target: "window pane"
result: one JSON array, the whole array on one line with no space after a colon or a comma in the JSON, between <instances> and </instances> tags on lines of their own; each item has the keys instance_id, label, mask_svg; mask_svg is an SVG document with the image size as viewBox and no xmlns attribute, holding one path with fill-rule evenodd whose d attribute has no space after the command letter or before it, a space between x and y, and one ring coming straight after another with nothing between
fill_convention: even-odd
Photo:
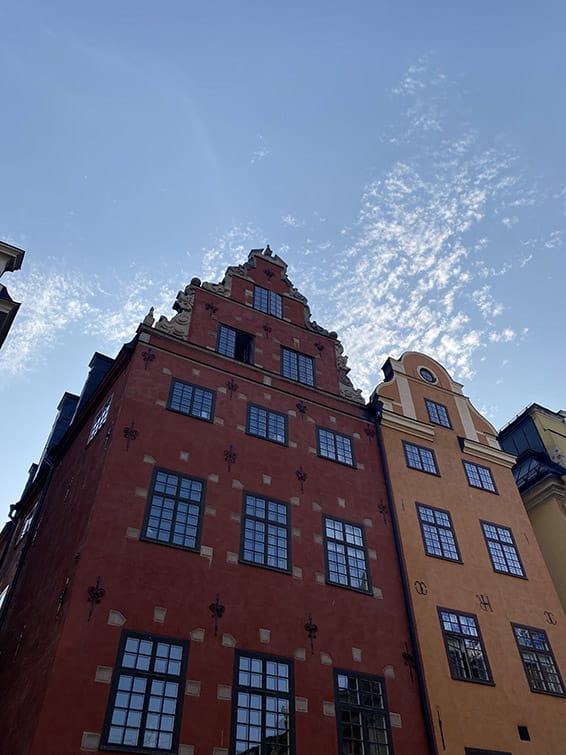
<instances>
[{"instance_id":1,"label":"window pane","mask_svg":"<svg viewBox=\"0 0 566 755\"><path fill-rule=\"evenodd\" d=\"M327 578L331 583L369 592L370 588L369 571L362 527L326 517L324 521L324 529L327 565Z\"/></svg>"},{"instance_id":2,"label":"window pane","mask_svg":"<svg viewBox=\"0 0 566 755\"><path fill-rule=\"evenodd\" d=\"M103 743L133 748L144 747L156 748L165 752L172 752L174 748L174 734L178 714L180 716L182 703L181 686L175 679L183 675L186 662L186 644L155 637L141 637L127 633L116 663L118 669L130 669L130 673L120 673L110 694L108 724L102 736ZM160 674L158 680L154 674Z\"/></svg>"}]
</instances>

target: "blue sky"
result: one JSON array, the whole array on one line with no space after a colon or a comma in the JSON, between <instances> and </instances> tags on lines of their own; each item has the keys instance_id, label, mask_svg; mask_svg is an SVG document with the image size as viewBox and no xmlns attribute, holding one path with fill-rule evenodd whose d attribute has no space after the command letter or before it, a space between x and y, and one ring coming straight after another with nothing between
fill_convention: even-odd
<instances>
[{"instance_id":1,"label":"blue sky","mask_svg":"<svg viewBox=\"0 0 566 755\"><path fill-rule=\"evenodd\" d=\"M79 392L94 350L114 355L151 306L169 317L175 293L194 276L219 281L226 266L243 261L250 249L268 244L288 262L292 281L309 299L314 319L339 333L350 359L352 381L367 395L380 379L383 361L408 349L423 349L445 364L475 403L498 428L533 400L558 410L564 406L563 292L566 209L564 4L515 1L463 3L386 1L220 2L23 2L2 9L3 42L0 48L0 238L27 250L22 271L1 278L14 298L24 303L0 355L0 401L4 442L0 518L21 493L30 464L39 457L63 391Z\"/></svg>"}]
</instances>

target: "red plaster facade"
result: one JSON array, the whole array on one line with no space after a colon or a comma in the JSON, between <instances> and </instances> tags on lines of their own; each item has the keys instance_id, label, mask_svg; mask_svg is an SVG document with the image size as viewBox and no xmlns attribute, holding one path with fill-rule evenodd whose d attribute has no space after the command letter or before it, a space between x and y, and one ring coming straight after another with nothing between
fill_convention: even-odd
<instances>
[{"instance_id":1,"label":"red plaster facade","mask_svg":"<svg viewBox=\"0 0 566 755\"><path fill-rule=\"evenodd\" d=\"M13 535L5 530L0 589L11 583L0 632L0 752L12 755L71 755L90 750L217 755L261 751L236 744L233 716L241 703L236 687L243 678L234 671L242 653L257 657L265 667L273 656L291 671L293 682L273 732L263 722L261 755L306 755L363 752L346 743L347 737L365 737L367 751L379 755L417 755L429 752L417 674L409 661L413 651L378 447L371 417L347 379L345 361L337 338L311 322L306 302L287 279L284 262L267 252L253 251L246 265L230 269L222 285L194 283L179 295L173 320L146 318L133 344L125 346L52 455L53 467L45 464L21 501ZM151 739L117 745L108 729L123 633L190 644L177 682L184 691L177 703L173 739ZM195 548L177 547L156 540L147 518L158 469L200 481L204 490ZM284 505L288 518L286 568L271 568L242 562L246 494ZM355 547L366 559L362 575L347 561L349 587L338 585L329 570L323 517L351 525L366 539ZM379 722L373 733L358 707L344 713L344 692L335 688L336 669L351 680L371 679L386 693L384 702L371 702ZM171 410L171 391L174 380L212 391L215 400L209 420ZM258 406L285 419L286 437L284 444L250 433L249 406ZM221 324L251 336L238 360L217 353ZM253 307L256 286L282 296L282 318ZM341 463L321 455L319 428L354 454ZM298 365L299 380L282 376L282 347L308 359ZM224 611L215 624L210 608L218 593ZM37 504L32 528L17 542L26 518ZM88 589L97 585L105 591L98 602L88 602ZM305 627L310 616L317 629L312 646ZM308 385L309 364L313 365L314 386ZM101 427L89 441L97 416ZM99 416L111 396L107 417Z\"/></svg>"}]
</instances>

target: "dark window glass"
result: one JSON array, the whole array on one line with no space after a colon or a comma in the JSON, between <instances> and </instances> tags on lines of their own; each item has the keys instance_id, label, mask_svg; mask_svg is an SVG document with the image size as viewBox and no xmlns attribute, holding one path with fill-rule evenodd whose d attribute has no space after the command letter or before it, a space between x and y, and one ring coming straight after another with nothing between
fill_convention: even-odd
<instances>
[{"instance_id":1,"label":"dark window glass","mask_svg":"<svg viewBox=\"0 0 566 755\"><path fill-rule=\"evenodd\" d=\"M250 434L279 443L284 444L287 442L287 423L285 415L258 406L250 405L248 409L248 423L247 430Z\"/></svg>"},{"instance_id":2,"label":"dark window glass","mask_svg":"<svg viewBox=\"0 0 566 755\"><path fill-rule=\"evenodd\" d=\"M194 550L198 548L200 537L200 524L202 516L202 503L204 495L204 481L163 470L156 470L147 508L143 534L144 539Z\"/></svg>"},{"instance_id":3,"label":"dark window glass","mask_svg":"<svg viewBox=\"0 0 566 755\"><path fill-rule=\"evenodd\" d=\"M449 666L452 678L457 679L478 682L491 682L491 675L488 664L476 617L472 615L448 610L440 609L439 614L447 652Z\"/></svg>"},{"instance_id":4,"label":"dark window glass","mask_svg":"<svg viewBox=\"0 0 566 755\"><path fill-rule=\"evenodd\" d=\"M106 401L102 408L98 413L95 418L88 437L87 442L87 446L96 435L107 420L113 396L111 395Z\"/></svg>"},{"instance_id":5,"label":"dark window glass","mask_svg":"<svg viewBox=\"0 0 566 755\"><path fill-rule=\"evenodd\" d=\"M232 714L232 731L230 755L291 755L295 754L294 735L294 697L292 671L292 664L283 658L246 654L237 651Z\"/></svg>"},{"instance_id":6,"label":"dark window glass","mask_svg":"<svg viewBox=\"0 0 566 755\"><path fill-rule=\"evenodd\" d=\"M310 386L314 386L314 362L313 358L286 348L282 346L281 353L281 374L285 377Z\"/></svg>"},{"instance_id":7,"label":"dark window glass","mask_svg":"<svg viewBox=\"0 0 566 755\"><path fill-rule=\"evenodd\" d=\"M456 561L460 561L460 557L452 524L449 512L420 504L417 504L417 510L423 538L425 550L427 555L434 556Z\"/></svg>"},{"instance_id":8,"label":"dark window glass","mask_svg":"<svg viewBox=\"0 0 566 755\"><path fill-rule=\"evenodd\" d=\"M151 635L123 632L115 670L101 745L101 749L145 752L150 753L161 752L168 753L177 752L178 735L184 695L188 642Z\"/></svg>"},{"instance_id":9,"label":"dark window glass","mask_svg":"<svg viewBox=\"0 0 566 755\"><path fill-rule=\"evenodd\" d=\"M363 528L358 525L328 517L323 518L327 568L327 579L329 583L360 590L364 592L370 592L370 582L368 561Z\"/></svg>"},{"instance_id":10,"label":"dark window glass","mask_svg":"<svg viewBox=\"0 0 566 755\"><path fill-rule=\"evenodd\" d=\"M403 442L404 449L407 465L411 468L437 475L438 471L433 451L429 449L412 444L407 442Z\"/></svg>"},{"instance_id":11,"label":"dark window glass","mask_svg":"<svg viewBox=\"0 0 566 755\"><path fill-rule=\"evenodd\" d=\"M224 325L220 325L218 333L217 351L221 354L232 358L244 363L253 364L253 359L254 337L250 334L234 329Z\"/></svg>"},{"instance_id":12,"label":"dark window glass","mask_svg":"<svg viewBox=\"0 0 566 755\"><path fill-rule=\"evenodd\" d=\"M247 493L244 498L244 506L242 528L241 560L248 563L269 567L285 571L289 571L289 513L287 504L270 500Z\"/></svg>"},{"instance_id":13,"label":"dark window glass","mask_svg":"<svg viewBox=\"0 0 566 755\"><path fill-rule=\"evenodd\" d=\"M269 290L256 286L254 289L254 309L261 311L279 318L283 317L282 297L278 294Z\"/></svg>"},{"instance_id":14,"label":"dark window glass","mask_svg":"<svg viewBox=\"0 0 566 755\"><path fill-rule=\"evenodd\" d=\"M482 529L484 534L491 559L495 571L521 577L525 576L524 572L514 540L511 530L508 528L486 522L481 522Z\"/></svg>"},{"instance_id":15,"label":"dark window glass","mask_svg":"<svg viewBox=\"0 0 566 755\"><path fill-rule=\"evenodd\" d=\"M545 630L512 624L513 629L529 685L532 691L564 696L564 686L558 669Z\"/></svg>"},{"instance_id":16,"label":"dark window glass","mask_svg":"<svg viewBox=\"0 0 566 755\"><path fill-rule=\"evenodd\" d=\"M322 428L318 428L318 445L319 455L325 458L331 459L351 466L354 464L351 438L347 436Z\"/></svg>"},{"instance_id":17,"label":"dark window glass","mask_svg":"<svg viewBox=\"0 0 566 755\"><path fill-rule=\"evenodd\" d=\"M392 751L388 712L385 697L385 686L381 678L349 672L335 671L336 699L336 712L340 753L347 754L389 755Z\"/></svg>"},{"instance_id":18,"label":"dark window glass","mask_svg":"<svg viewBox=\"0 0 566 755\"><path fill-rule=\"evenodd\" d=\"M447 408L443 405L427 399L425 399L425 402L430 422L434 424L440 425L448 428L452 428Z\"/></svg>"},{"instance_id":19,"label":"dark window glass","mask_svg":"<svg viewBox=\"0 0 566 755\"><path fill-rule=\"evenodd\" d=\"M470 486L492 492L496 492L496 489L492 474L490 469L470 462L465 461L463 462L467 478Z\"/></svg>"},{"instance_id":20,"label":"dark window glass","mask_svg":"<svg viewBox=\"0 0 566 755\"><path fill-rule=\"evenodd\" d=\"M177 380L173 380L171 386L168 408L181 413L202 419L211 420L213 415L214 392L210 390Z\"/></svg>"}]
</instances>

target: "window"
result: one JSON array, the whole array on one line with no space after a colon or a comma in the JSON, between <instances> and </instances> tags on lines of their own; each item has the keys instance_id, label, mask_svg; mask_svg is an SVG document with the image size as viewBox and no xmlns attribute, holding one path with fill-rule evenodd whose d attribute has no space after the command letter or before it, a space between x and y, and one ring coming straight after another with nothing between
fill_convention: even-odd
<instances>
[{"instance_id":1,"label":"window","mask_svg":"<svg viewBox=\"0 0 566 755\"><path fill-rule=\"evenodd\" d=\"M322 428L318 428L318 451L319 455L325 458L330 459L352 466L354 465L352 445L351 438Z\"/></svg>"},{"instance_id":2,"label":"window","mask_svg":"<svg viewBox=\"0 0 566 755\"><path fill-rule=\"evenodd\" d=\"M450 672L453 679L477 682L491 683L491 676L476 617L470 614L460 613L439 608L440 619L445 642Z\"/></svg>"},{"instance_id":3,"label":"window","mask_svg":"<svg viewBox=\"0 0 566 755\"><path fill-rule=\"evenodd\" d=\"M295 752L294 741L294 698L292 664L285 659L270 656L252 655L236 651L234 689L232 713L232 730L230 755L291 755Z\"/></svg>"},{"instance_id":4,"label":"window","mask_svg":"<svg viewBox=\"0 0 566 755\"><path fill-rule=\"evenodd\" d=\"M218 333L217 350L218 353L248 364L253 364L254 337L249 334L229 327L224 325L220 325Z\"/></svg>"},{"instance_id":5,"label":"window","mask_svg":"<svg viewBox=\"0 0 566 755\"><path fill-rule=\"evenodd\" d=\"M204 496L204 481L163 470L156 470L143 529L143 539L194 550L198 548L200 537L200 527L202 516L202 503Z\"/></svg>"},{"instance_id":6,"label":"window","mask_svg":"<svg viewBox=\"0 0 566 755\"><path fill-rule=\"evenodd\" d=\"M432 474L439 475L433 451L429 449L412 444L407 442L403 442L406 461L408 467Z\"/></svg>"},{"instance_id":7,"label":"window","mask_svg":"<svg viewBox=\"0 0 566 755\"><path fill-rule=\"evenodd\" d=\"M513 629L527 678L531 691L559 695L565 695L563 682L559 673L545 630L512 624Z\"/></svg>"},{"instance_id":8,"label":"window","mask_svg":"<svg viewBox=\"0 0 566 755\"><path fill-rule=\"evenodd\" d=\"M214 395L213 391L174 379L171 384L168 408L175 411L191 416L211 421L213 416Z\"/></svg>"},{"instance_id":9,"label":"window","mask_svg":"<svg viewBox=\"0 0 566 755\"><path fill-rule=\"evenodd\" d=\"M102 408L98 413L95 418L88 437L87 442L87 446L96 435L107 420L111 403L113 396L111 395L106 401Z\"/></svg>"},{"instance_id":10,"label":"window","mask_svg":"<svg viewBox=\"0 0 566 755\"><path fill-rule=\"evenodd\" d=\"M494 570L497 572L523 577L525 576L511 530L508 528L482 521L481 524Z\"/></svg>"},{"instance_id":11,"label":"window","mask_svg":"<svg viewBox=\"0 0 566 755\"><path fill-rule=\"evenodd\" d=\"M370 581L364 532L361 526L325 516L323 519L327 574L327 581L332 584L339 585L366 592L370 591Z\"/></svg>"},{"instance_id":12,"label":"window","mask_svg":"<svg viewBox=\"0 0 566 755\"><path fill-rule=\"evenodd\" d=\"M3 589L0 593L0 613L1 615L1 610L8 593L10 585L8 583Z\"/></svg>"},{"instance_id":13,"label":"window","mask_svg":"<svg viewBox=\"0 0 566 755\"><path fill-rule=\"evenodd\" d=\"M282 346L281 353L281 374L285 377L310 386L314 386L314 362L313 358L286 348Z\"/></svg>"},{"instance_id":14,"label":"window","mask_svg":"<svg viewBox=\"0 0 566 755\"><path fill-rule=\"evenodd\" d=\"M20 543L30 530L37 507L37 503L30 512L25 519L23 523L16 541L16 545Z\"/></svg>"},{"instance_id":15,"label":"window","mask_svg":"<svg viewBox=\"0 0 566 755\"><path fill-rule=\"evenodd\" d=\"M248 409L247 428L248 433L252 435L283 444L287 444L287 420L286 415L253 405L249 405Z\"/></svg>"},{"instance_id":16,"label":"window","mask_svg":"<svg viewBox=\"0 0 566 755\"><path fill-rule=\"evenodd\" d=\"M452 524L449 512L439 509L434 508L417 503L416 505L422 533L426 555L457 561L461 560Z\"/></svg>"},{"instance_id":17,"label":"window","mask_svg":"<svg viewBox=\"0 0 566 755\"><path fill-rule=\"evenodd\" d=\"M242 562L273 568L284 571L289 571L289 520L288 505L246 493L244 500L242 530L241 557Z\"/></svg>"},{"instance_id":18,"label":"window","mask_svg":"<svg viewBox=\"0 0 566 755\"><path fill-rule=\"evenodd\" d=\"M378 677L337 670L335 676L336 715L338 728L339 748L340 755L350 755L356 753L371 753L371 755L387 755L391 753L391 737L385 693L385 686L382 679Z\"/></svg>"},{"instance_id":19,"label":"window","mask_svg":"<svg viewBox=\"0 0 566 755\"><path fill-rule=\"evenodd\" d=\"M490 469L470 462L464 461L464 466L469 485L478 488L491 492L496 492L496 489L492 474Z\"/></svg>"},{"instance_id":20,"label":"window","mask_svg":"<svg viewBox=\"0 0 566 755\"><path fill-rule=\"evenodd\" d=\"M446 406L427 399L425 399L425 402L430 422L448 428L452 428L448 413Z\"/></svg>"},{"instance_id":21,"label":"window","mask_svg":"<svg viewBox=\"0 0 566 755\"><path fill-rule=\"evenodd\" d=\"M177 751L179 729L184 695L188 641L123 631L121 639L101 743L101 749L145 752L150 753L160 752L172 753Z\"/></svg>"},{"instance_id":22,"label":"window","mask_svg":"<svg viewBox=\"0 0 566 755\"><path fill-rule=\"evenodd\" d=\"M255 309L279 318L283 318L282 296L276 293L258 286L255 286L254 291L254 301L253 305Z\"/></svg>"}]
</instances>

